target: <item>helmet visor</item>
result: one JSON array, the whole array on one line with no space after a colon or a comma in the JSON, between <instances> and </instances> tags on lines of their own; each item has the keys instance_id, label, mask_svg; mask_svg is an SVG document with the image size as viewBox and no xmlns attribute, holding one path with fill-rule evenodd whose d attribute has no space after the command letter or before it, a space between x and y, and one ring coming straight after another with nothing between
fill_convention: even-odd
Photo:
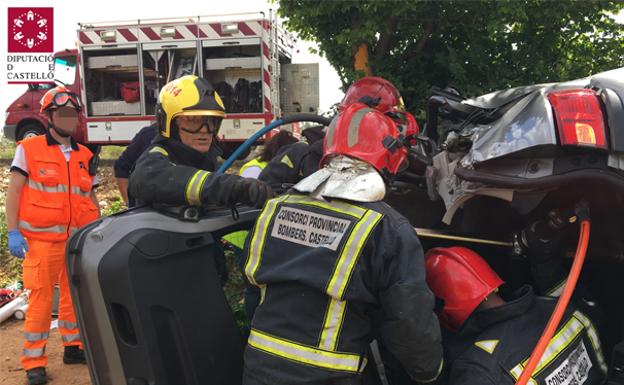
<instances>
[{"instance_id":1,"label":"helmet visor","mask_svg":"<svg viewBox=\"0 0 624 385\"><path fill-rule=\"evenodd\" d=\"M211 116L196 116L182 115L177 117L176 118L176 123L179 129L187 133L193 134L197 134L201 131L203 127L206 127L209 134L216 135L219 129L222 119L221 117Z\"/></svg>"},{"instance_id":2,"label":"helmet visor","mask_svg":"<svg viewBox=\"0 0 624 385\"><path fill-rule=\"evenodd\" d=\"M81 104L77 95L73 93L69 92L60 92L53 96L52 103L54 107L59 108L65 106L69 103L77 110L80 111L81 109Z\"/></svg>"}]
</instances>

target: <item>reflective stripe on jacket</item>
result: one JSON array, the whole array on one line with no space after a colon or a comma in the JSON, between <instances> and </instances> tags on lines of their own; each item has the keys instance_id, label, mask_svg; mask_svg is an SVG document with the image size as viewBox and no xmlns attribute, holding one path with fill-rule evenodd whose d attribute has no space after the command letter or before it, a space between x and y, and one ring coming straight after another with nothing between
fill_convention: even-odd
<instances>
[{"instance_id":1,"label":"reflective stripe on jacket","mask_svg":"<svg viewBox=\"0 0 624 385\"><path fill-rule=\"evenodd\" d=\"M361 374L367 363L367 347L376 334L384 339L385 345L407 368L412 378L432 380L438 375L441 359L440 331L433 311L433 298L425 283L422 249L412 228L406 220L382 202L355 204L340 200L326 202L313 199L305 195L286 195L268 201L247 240L245 274L251 284L261 288L261 302L255 312L245 357L246 374L276 384L320 383Z\"/></svg>"},{"instance_id":2,"label":"reflective stripe on jacket","mask_svg":"<svg viewBox=\"0 0 624 385\"><path fill-rule=\"evenodd\" d=\"M50 241L64 241L76 230L94 220L98 217L98 210L91 198L91 192L94 177L89 174L89 164L92 154L86 147L78 144L78 149L71 152L69 161L67 161L58 145L49 145L45 135L24 139L21 143L23 147L29 172L26 182L21 192L18 224L21 232L28 238Z\"/></svg>"}]
</instances>

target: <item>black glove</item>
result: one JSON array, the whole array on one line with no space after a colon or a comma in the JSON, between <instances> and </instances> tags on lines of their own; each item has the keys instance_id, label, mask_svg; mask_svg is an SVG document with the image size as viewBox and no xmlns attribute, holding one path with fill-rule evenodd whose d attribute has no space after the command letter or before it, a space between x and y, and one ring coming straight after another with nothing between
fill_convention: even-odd
<instances>
[{"instance_id":1,"label":"black glove","mask_svg":"<svg viewBox=\"0 0 624 385\"><path fill-rule=\"evenodd\" d=\"M232 190L232 193L227 206L231 207L238 203L258 208L262 208L265 202L273 197L274 193L268 184L262 181L256 179L246 178L240 178L235 184Z\"/></svg>"},{"instance_id":2,"label":"black glove","mask_svg":"<svg viewBox=\"0 0 624 385\"><path fill-rule=\"evenodd\" d=\"M541 234L539 229L545 226L543 222L535 222L523 230L522 231L522 242L526 250L528 255L533 261L538 263L545 262L555 257L560 256L561 252L562 241L564 236L564 230L557 230L550 232L547 234Z\"/></svg>"}]
</instances>

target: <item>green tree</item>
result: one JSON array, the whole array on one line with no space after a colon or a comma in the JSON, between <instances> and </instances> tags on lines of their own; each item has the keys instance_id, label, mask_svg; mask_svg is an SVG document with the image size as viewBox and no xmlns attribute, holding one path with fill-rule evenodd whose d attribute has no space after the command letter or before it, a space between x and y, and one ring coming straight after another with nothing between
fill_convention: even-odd
<instances>
[{"instance_id":1,"label":"green tree","mask_svg":"<svg viewBox=\"0 0 624 385\"><path fill-rule=\"evenodd\" d=\"M395 83L400 90L409 109L414 112L421 111L431 86L445 87L452 84L466 95L476 95L503 88L522 85L573 79L624 65L624 25L617 23L613 18L624 6L622 1L569 0L547 1L540 0L420 1L395 1L279 0L279 15L284 18L287 28L298 33L301 38L317 42L319 52L334 66L345 85L360 77L362 73L354 70L354 54L361 44L368 45L369 67L374 75L385 77Z\"/></svg>"}]
</instances>

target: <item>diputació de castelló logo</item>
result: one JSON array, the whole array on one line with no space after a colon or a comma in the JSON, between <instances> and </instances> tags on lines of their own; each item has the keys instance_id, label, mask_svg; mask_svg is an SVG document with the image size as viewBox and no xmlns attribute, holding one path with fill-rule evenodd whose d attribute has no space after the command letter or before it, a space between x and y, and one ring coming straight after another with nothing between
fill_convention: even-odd
<instances>
[{"instance_id":1,"label":"diputaci\u00f3 de castell\u00f3 logo","mask_svg":"<svg viewBox=\"0 0 624 385\"><path fill-rule=\"evenodd\" d=\"M22 53L53 52L53 7L14 8L8 7L8 52L17 53Z\"/></svg>"}]
</instances>

